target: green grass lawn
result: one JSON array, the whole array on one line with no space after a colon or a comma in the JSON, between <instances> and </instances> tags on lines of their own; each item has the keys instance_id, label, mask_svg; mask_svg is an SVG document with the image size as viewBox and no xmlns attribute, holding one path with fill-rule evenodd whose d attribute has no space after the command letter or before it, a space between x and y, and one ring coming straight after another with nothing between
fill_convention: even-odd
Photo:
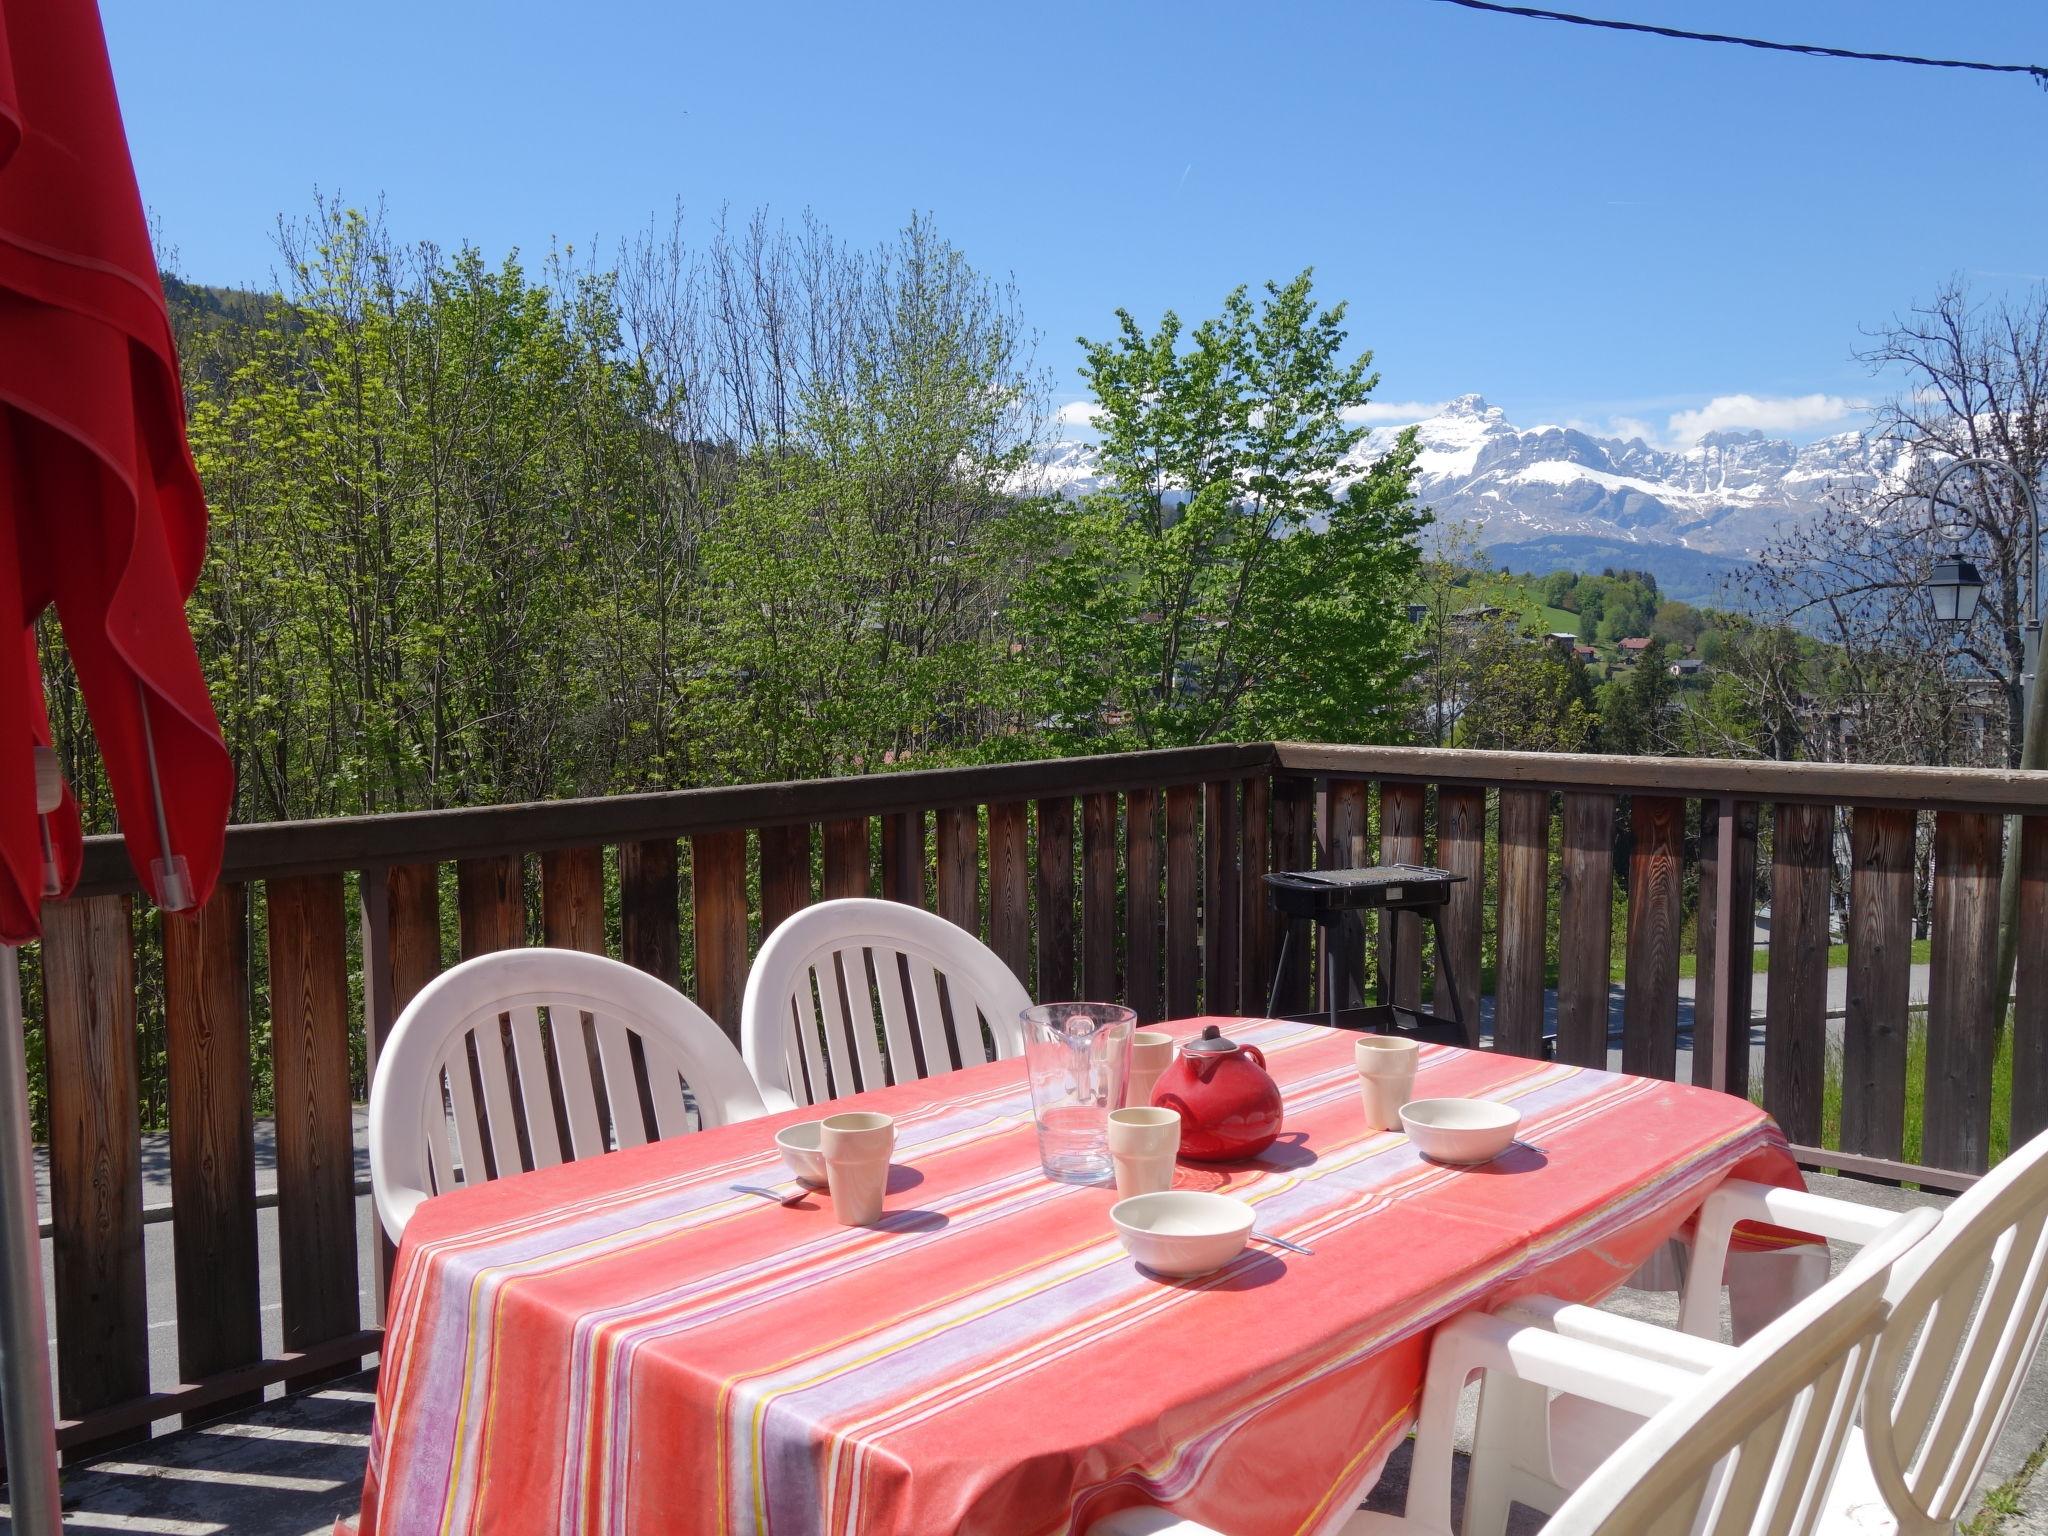
<instances>
[{"instance_id":1,"label":"green grass lawn","mask_svg":"<svg viewBox=\"0 0 2048 1536\"><path fill-rule=\"evenodd\" d=\"M1908 1054L1902 1161L1920 1162L1923 1145L1927 1036L1924 1007L1912 1009L1908 1040ZM2000 1031L1993 1062L1990 1143L1990 1159L1995 1165L2009 1151L2012 1092L2012 1031L2008 1028ZM1830 1044L1824 1086L1821 1146L1840 1146L1843 1067L1839 1050ZM1751 1101L1762 1104L1762 1083L1750 1084Z\"/></svg>"},{"instance_id":2,"label":"green grass lawn","mask_svg":"<svg viewBox=\"0 0 2048 1536\"><path fill-rule=\"evenodd\" d=\"M1921 939L1912 943L1911 962L1915 964L1929 963L1931 951L1931 940ZM1828 968L1843 968L1848 964L1848 945L1844 943L1830 946ZM1689 952L1681 955L1679 973L1681 977L1696 978L1696 955ZM1760 947L1754 951L1752 965L1753 973L1762 974L1768 972L1768 949ZM1617 959L1612 968L1612 979L1618 983L1624 980L1624 963Z\"/></svg>"}]
</instances>

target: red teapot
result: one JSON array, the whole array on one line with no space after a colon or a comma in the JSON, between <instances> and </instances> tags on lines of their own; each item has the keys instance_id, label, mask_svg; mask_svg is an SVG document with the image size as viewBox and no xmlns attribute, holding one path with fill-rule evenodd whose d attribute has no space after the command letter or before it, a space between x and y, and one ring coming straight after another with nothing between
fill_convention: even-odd
<instances>
[{"instance_id":1,"label":"red teapot","mask_svg":"<svg viewBox=\"0 0 2048 1536\"><path fill-rule=\"evenodd\" d=\"M1233 1043L1214 1024L1205 1026L1200 1037L1182 1043L1174 1059L1157 1081L1151 1102L1176 1111L1182 1122L1179 1156L1193 1161L1226 1162L1251 1158L1266 1149L1279 1135L1283 1119L1282 1096L1257 1045Z\"/></svg>"}]
</instances>

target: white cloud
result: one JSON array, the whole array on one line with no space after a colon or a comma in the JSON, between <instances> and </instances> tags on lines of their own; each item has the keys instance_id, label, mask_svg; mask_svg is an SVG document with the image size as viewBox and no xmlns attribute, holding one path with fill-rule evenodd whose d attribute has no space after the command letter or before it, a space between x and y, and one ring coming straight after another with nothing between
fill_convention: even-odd
<instances>
[{"instance_id":1,"label":"white cloud","mask_svg":"<svg viewBox=\"0 0 2048 1536\"><path fill-rule=\"evenodd\" d=\"M1443 412L1450 403L1446 401L1430 402L1413 401L1395 402L1370 401L1344 411L1343 418L1347 424L1372 426L1387 425L1404 426L1430 418Z\"/></svg>"},{"instance_id":2,"label":"white cloud","mask_svg":"<svg viewBox=\"0 0 2048 1536\"><path fill-rule=\"evenodd\" d=\"M1667 434L1672 443L1688 447L1710 432L1758 429L1776 435L1808 431L1841 421L1865 409L1868 402L1822 393L1783 397L1769 397L1744 393L1714 397L1701 408L1676 412L1669 419Z\"/></svg>"},{"instance_id":3,"label":"white cloud","mask_svg":"<svg viewBox=\"0 0 2048 1536\"><path fill-rule=\"evenodd\" d=\"M1626 441L1639 438L1650 444L1658 444L1663 439L1663 432L1648 421L1627 415L1614 415L1598 421L1582 418L1568 418L1563 425L1597 438L1612 438Z\"/></svg>"},{"instance_id":4,"label":"white cloud","mask_svg":"<svg viewBox=\"0 0 2048 1536\"><path fill-rule=\"evenodd\" d=\"M1060 426L1092 431L1102 408L1092 400L1075 400L1060 406L1054 416Z\"/></svg>"}]
</instances>

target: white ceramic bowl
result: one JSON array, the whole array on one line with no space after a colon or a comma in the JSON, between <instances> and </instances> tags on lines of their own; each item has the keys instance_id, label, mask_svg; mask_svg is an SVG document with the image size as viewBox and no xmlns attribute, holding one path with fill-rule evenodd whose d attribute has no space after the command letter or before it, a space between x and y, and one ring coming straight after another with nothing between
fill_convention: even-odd
<instances>
[{"instance_id":1,"label":"white ceramic bowl","mask_svg":"<svg viewBox=\"0 0 2048 1536\"><path fill-rule=\"evenodd\" d=\"M1477 1164L1487 1162L1503 1153L1513 1141L1522 1119L1519 1111L1509 1106L1480 1099L1437 1098L1411 1101L1400 1108L1401 1119L1409 1137L1420 1152L1436 1161L1457 1164Z\"/></svg>"},{"instance_id":2,"label":"white ceramic bowl","mask_svg":"<svg viewBox=\"0 0 2048 1536\"><path fill-rule=\"evenodd\" d=\"M1190 1277L1207 1274L1224 1266L1244 1248L1254 1224L1255 1212L1249 1204L1233 1197L1196 1191L1166 1190L1123 1199L1111 1207L1110 1216L1127 1251L1143 1266L1165 1276Z\"/></svg>"},{"instance_id":3,"label":"white ceramic bowl","mask_svg":"<svg viewBox=\"0 0 2048 1536\"><path fill-rule=\"evenodd\" d=\"M827 1171L821 1148L821 1122L814 1120L785 1127L776 1134L776 1142L786 1164L799 1181L814 1188L826 1188L828 1181Z\"/></svg>"}]
</instances>

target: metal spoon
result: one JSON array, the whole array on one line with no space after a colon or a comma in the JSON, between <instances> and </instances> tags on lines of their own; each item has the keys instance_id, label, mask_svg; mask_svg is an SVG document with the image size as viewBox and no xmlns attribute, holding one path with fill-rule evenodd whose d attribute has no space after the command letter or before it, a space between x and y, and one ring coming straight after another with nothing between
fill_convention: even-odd
<instances>
[{"instance_id":1,"label":"metal spoon","mask_svg":"<svg viewBox=\"0 0 2048 1536\"><path fill-rule=\"evenodd\" d=\"M771 1188L736 1183L729 1186L734 1191L757 1195L774 1201L782 1206L792 1206L807 1197L812 1192L806 1187L800 1186L794 1193L786 1194Z\"/></svg>"},{"instance_id":2,"label":"metal spoon","mask_svg":"<svg viewBox=\"0 0 2048 1536\"><path fill-rule=\"evenodd\" d=\"M1311 1247L1277 1235L1259 1231L1255 1229L1251 1236L1289 1251L1308 1256L1313 1256L1314 1251Z\"/></svg>"}]
</instances>

